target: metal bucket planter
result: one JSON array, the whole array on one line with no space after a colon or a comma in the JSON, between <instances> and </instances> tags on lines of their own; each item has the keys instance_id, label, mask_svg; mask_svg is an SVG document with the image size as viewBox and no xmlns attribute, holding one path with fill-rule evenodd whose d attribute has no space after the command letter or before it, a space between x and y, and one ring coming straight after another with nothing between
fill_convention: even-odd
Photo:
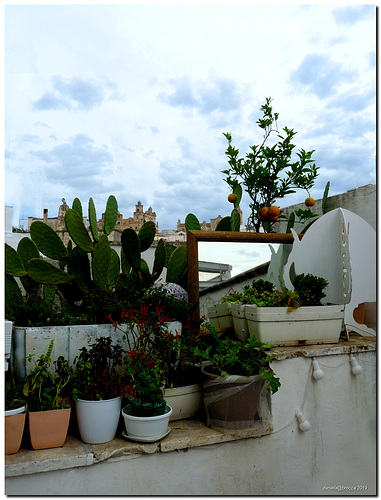
<instances>
[{"instance_id":1,"label":"metal bucket planter","mask_svg":"<svg viewBox=\"0 0 381 500\"><path fill-rule=\"evenodd\" d=\"M245 305L245 314L247 321L250 335L254 334L259 341L278 346L282 345L289 346L310 344L331 343L338 343L340 336L344 318L344 305L307 306L303 306L288 312L287 307L258 307L254 305Z\"/></svg>"}]
</instances>

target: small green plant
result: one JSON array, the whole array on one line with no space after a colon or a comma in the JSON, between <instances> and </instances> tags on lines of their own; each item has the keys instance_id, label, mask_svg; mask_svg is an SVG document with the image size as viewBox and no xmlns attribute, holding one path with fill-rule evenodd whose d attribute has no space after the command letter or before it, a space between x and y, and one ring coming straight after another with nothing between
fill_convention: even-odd
<instances>
[{"instance_id":1,"label":"small green plant","mask_svg":"<svg viewBox=\"0 0 381 500\"><path fill-rule=\"evenodd\" d=\"M9 376L8 377L6 373L5 388L5 411L7 411L15 409L20 408L26 404L25 398L23 392L23 388L20 382L16 380L13 376Z\"/></svg>"},{"instance_id":2,"label":"small green plant","mask_svg":"<svg viewBox=\"0 0 381 500\"><path fill-rule=\"evenodd\" d=\"M222 376L231 375L237 375L248 376L260 374L264 380L268 382L270 390L274 393L280 388L280 381L268 364L277 356L268 352L273 346L258 341L253 334L246 342L237 342L217 332L214 327L206 324L206 329L210 331L210 336L206 336L202 342L197 346L193 348L194 355L201 361L208 361L212 363L216 373Z\"/></svg>"},{"instance_id":3,"label":"small green plant","mask_svg":"<svg viewBox=\"0 0 381 500\"><path fill-rule=\"evenodd\" d=\"M89 348L83 347L79 356L76 357L74 363L72 396L75 401L79 398L92 401L110 399L120 396L124 396L129 391L128 382L121 372L124 351L121 346L117 344L113 344L111 337L100 337L95 343L90 344Z\"/></svg>"},{"instance_id":4,"label":"small green plant","mask_svg":"<svg viewBox=\"0 0 381 500\"><path fill-rule=\"evenodd\" d=\"M261 225L268 233L279 216L279 209L273 215L267 216L268 209L274 206L277 201L282 199L287 195L293 193L298 189L306 190L308 194L318 174L318 170L312 158L314 151L306 151L302 148L296 153L297 159L292 158L295 146L292 141L297 132L287 127L283 128L284 134L279 133L277 129L277 121L280 113L274 112L271 105L272 99L267 97L265 104L260 107L264 115L256 121L264 133L263 140L260 144L251 146L250 151L245 157L239 157L239 149L232 146L232 137L230 133L223 133L228 142L226 151L229 167L221 172L226 175L225 181L235 193L239 186L245 189L251 200L249 205L250 213L247 224L259 233ZM272 146L267 145L270 138L273 133L277 134L278 141Z\"/></svg>"},{"instance_id":5,"label":"small green plant","mask_svg":"<svg viewBox=\"0 0 381 500\"><path fill-rule=\"evenodd\" d=\"M55 375L50 368L52 361L51 356L54 342L52 339L46 354L41 354L37 361L32 353L27 356L27 361L35 364L34 368L27 376L23 389L23 393L27 401L29 410L32 411L41 411L52 410L62 408L67 406L62 399L65 387L70 381L70 373Z\"/></svg>"},{"instance_id":6,"label":"small green plant","mask_svg":"<svg viewBox=\"0 0 381 500\"><path fill-rule=\"evenodd\" d=\"M321 301L326 295L323 290L329 285L328 281L321 277L317 277L311 274L300 274L295 276L295 277L292 281L295 291L299 295L300 304L303 306L310 306L321 305Z\"/></svg>"}]
</instances>

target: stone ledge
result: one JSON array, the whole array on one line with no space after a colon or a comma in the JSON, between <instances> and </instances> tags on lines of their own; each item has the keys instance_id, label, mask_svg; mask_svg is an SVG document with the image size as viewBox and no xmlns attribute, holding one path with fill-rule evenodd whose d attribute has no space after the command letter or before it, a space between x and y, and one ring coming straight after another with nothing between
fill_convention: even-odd
<instances>
[{"instance_id":1,"label":"stone ledge","mask_svg":"<svg viewBox=\"0 0 381 500\"><path fill-rule=\"evenodd\" d=\"M376 336L362 336L356 333L350 333L349 340L342 338L340 338L338 343L333 344L315 344L295 346L281 346L272 348L272 352L278 356L275 362L286 359L290 359L298 357L309 357L307 358L322 356L344 354L356 353L372 351L376 351Z\"/></svg>"},{"instance_id":2,"label":"stone ledge","mask_svg":"<svg viewBox=\"0 0 381 500\"><path fill-rule=\"evenodd\" d=\"M151 454L159 452L168 452L249 438L258 437L270 433L271 429L264 430L260 422L254 428L222 432L209 428L200 421L191 420L170 421L171 432L161 441L153 443L141 443L129 441L118 434L114 440L107 443L89 445L72 436L68 436L63 447L44 450L35 450L23 448L15 455L6 455L5 460L5 477L12 477L50 471L91 465L111 459L116 459L120 460L129 456L139 454Z\"/></svg>"}]
</instances>

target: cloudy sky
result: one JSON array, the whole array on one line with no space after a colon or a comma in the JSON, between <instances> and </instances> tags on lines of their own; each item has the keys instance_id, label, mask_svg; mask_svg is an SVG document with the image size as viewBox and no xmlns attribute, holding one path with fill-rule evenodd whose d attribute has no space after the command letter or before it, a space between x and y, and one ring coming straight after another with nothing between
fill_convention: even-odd
<instances>
[{"instance_id":1,"label":"cloudy sky","mask_svg":"<svg viewBox=\"0 0 381 500\"><path fill-rule=\"evenodd\" d=\"M110 194L115 194L124 218L131 217L138 200L155 211L160 230L173 228L191 211L203 220L230 214L231 206L227 201L229 189L220 170L227 168L225 131L231 134L243 157L251 145L261 143L262 136L255 122L261 116L260 108L267 97L272 97L274 110L279 112L278 128L286 126L299 132L295 138L296 149L316 150L315 157L320 175L311 194L320 199L327 180L331 182L331 195L376 181L375 146L376 7L357 4L315 5L206 4L42 5L5 5L5 204L14 208L13 224L18 226L20 219L30 216L42 217L43 209L48 208L50 217L56 216L63 197L70 204L78 196L87 212L88 197L93 197L99 218ZM305 193L300 192L278 203L284 206L304 200ZM241 207L247 220L247 200L244 196Z\"/></svg>"}]
</instances>

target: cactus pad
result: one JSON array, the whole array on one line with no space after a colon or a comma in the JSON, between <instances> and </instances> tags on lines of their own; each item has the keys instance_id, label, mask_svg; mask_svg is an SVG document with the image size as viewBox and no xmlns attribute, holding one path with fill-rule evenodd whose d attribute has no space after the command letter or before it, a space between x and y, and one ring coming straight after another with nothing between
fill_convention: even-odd
<instances>
[{"instance_id":1,"label":"cactus pad","mask_svg":"<svg viewBox=\"0 0 381 500\"><path fill-rule=\"evenodd\" d=\"M111 233L114 229L117 221L118 213L118 205L115 196L110 195L107 202L106 207L105 213L104 228L104 233L107 235Z\"/></svg>"},{"instance_id":2,"label":"cactus pad","mask_svg":"<svg viewBox=\"0 0 381 500\"><path fill-rule=\"evenodd\" d=\"M72 280L72 276L56 267L48 262L40 258L36 259L33 259L29 261L26 267L27 272L30 277L34 280L39 283L46 284L57 284L66 283Z\"/></svg>"},{"instance_id":3,"label":"cactus pad","mask_svg":"<svg viewBox=\"0 0 381 500\"><path fill-rule=\"evenodd\" d=\"M96 244L94 248L92 259L92 266L93 278L96 288L104 288L107 283L108 270L110 265L111 255L111 250L110 243L106 234L100 234L99 240Z\"/></svg>"},{"instance_id":4,"label":"cactus pad","mask_svg":"<svg viewBox=\"0 0 381 500\"><path fill-rule=\"evenodd\" d=\"M167 282L179 284L187 268L187 251L185 246L180 246L174 250L172 254L168 263L167 270L167 275L166 280Z\"/></svg>"},{"instance_id":5,"label":"cactus pad","mask_svg":"<svg viewBox=\"0 0 381 500\"><path fill-rule=\"evenodd\" d=\"M201 227L198 219L194 214L190 213L186 216L185 221L185 226L186 230L201 230Z\"/></svg>"},{"instance_id":6,"label":"cactus pad","mask_svg":"<svg viewBox=\"0 0 381 500\"><path fill-rule=\"evenodd\" d=\"M49 226L41 221L36 221L31 224L30 229L30 234L33 241L41 253L50 258L55 260L59 260L63 259L67 257L67 250L61 239L55 231Z\"/></svg>"},{"instance_id":7,"label":"cactus pad","mask_svg":"<svg viewBox=\"0 0 381 500\"><path fill-rule=\"evenodd\" d=\"M93 236L94 241L98 241L99 239L98 232L96 215L96 211L94 202L92 198L90 198L89 201L88 207L88 211L90 226L91 232Z\"/></svg>"},{"instance_id":8,"label":"cactus pad","mask_svg":"<svg viewBox=\"0 0 381 500\"><path fill-rule=\"evenodd\" d=\"M77 213L81 218L82 220L83 216L82 205L78 197L73 200L72 209L76 211Z\"/></svg>"},{"instance_id":9,"label":"cactus pad","mask_svg":"<svg viewBox=\"0 0 381 500\"><path fill-rule=\"evenodd\" d=\"M92 252L94 248L93 244L87 230L84 225L81 217L77 213L74 209L68 209L65 214L65 221L66 227L69 233L75 244L87 252Z\"/></svg>"},{"instance_id":10,"label":"cactus pad","mask_svg":"<svg viewBox=\"0 0 381 500\"><path fill-rule=\"evenodd\" d=\"M153 221L146 221L142 226L139 231L138 236L140 244L140 251L143 252L150 248L151 245L154 240L154 239L156 232L156 227Z\"/></svg>"},{"instance_id":11,"label":"cactus pad","mask_svg":"<svg viewBox=\"0 0 381 500\"><path fill-rule=\"evenodd\" d=\"M34 242L30 238L24 237L19 242L17 248L17 252L19 255L24 265L25 266L30 259L34 258L39 258L40 254L37 247Z\"/></svg>"},{"instance_id":12,"label":"cactus pad","mask_svg":"<svg viewBox=\"0 0 381 500\"><path fill-rule=\"evenodd\" d=\"M9 275L18 277L25 276L26 272L22 261L18 253L9 245L5 242L5 272Z\"/></svg>"},{"instance_id":13,"label":"cactus pad","mask_svg":"<svg viewBox=\"0 0 381 500\"><path fill-rule=\"evenodd\" d=\"M125 257L126 257L133 270L139 272L141 269L141 253L140 244L138 236L135 231L131 228L126 228L122 233L121 238L121 242Z\"/></svg>"}]
</instances>

